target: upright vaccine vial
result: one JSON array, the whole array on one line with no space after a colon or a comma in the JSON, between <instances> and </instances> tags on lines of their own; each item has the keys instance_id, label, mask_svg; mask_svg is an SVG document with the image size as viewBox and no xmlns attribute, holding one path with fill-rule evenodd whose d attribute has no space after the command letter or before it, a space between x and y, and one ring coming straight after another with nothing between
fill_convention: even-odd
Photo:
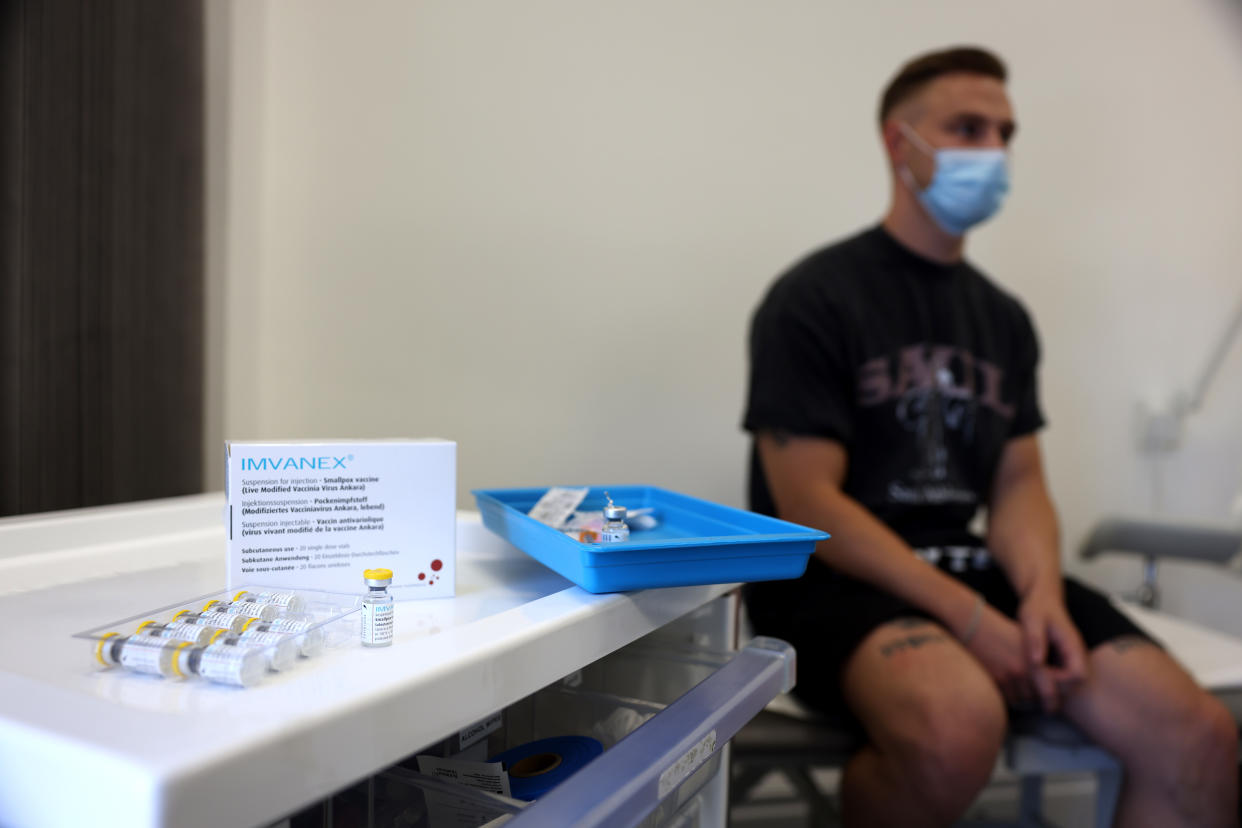
<instances>
[{"instance_id":1,"label":"upright vaccine vial","mask_svg":"<svg viewBox=\"0 0 1242 828\"><path fill-rule=\"evenodd\" d=\"M601 542L619 542L628 540L630 531L626 521L627 511L625 507L614 504L610 496L605 492L608 502L603 511L603 523L601 531Z\"/></svg>"},{"instance_id":2,"label":"upright vaccine vial","mask_svg":"<svg viewBox=\"0 0 1242 828\"><path fill-rule=\"evenodd\" d=\"M391 645L393 638L393 626L394 600L388 589L392 582L393 574L391 570L382 568L365 570L364 577L369 593L362 598L362 626L361 630L362 644L368 647L383 647Z\"/></svg>"}]
</instances>

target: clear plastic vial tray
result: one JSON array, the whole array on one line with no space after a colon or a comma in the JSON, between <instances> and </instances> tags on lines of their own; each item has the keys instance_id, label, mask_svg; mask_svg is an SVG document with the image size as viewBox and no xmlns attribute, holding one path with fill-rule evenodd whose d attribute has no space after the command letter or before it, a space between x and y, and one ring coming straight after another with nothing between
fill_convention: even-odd
<instances>
[{"instance_id":1,"label":"clear plastic vial tray","mask_svg":"<svg viewBox=\"0 0 1242 828\"><path fill-rule=\"evenodd\" d=\"M142 612L76 633L72 636L93 642L93 656L100 669L121 669L137 674L175 679L203 680L245 688L258 683L269 673L296 670L300 664L327 649L358 643L357 619L348 618L361 609L360 595L307 590L294 590L253 585L211 593Z\"/></svg>"}]
</instances>

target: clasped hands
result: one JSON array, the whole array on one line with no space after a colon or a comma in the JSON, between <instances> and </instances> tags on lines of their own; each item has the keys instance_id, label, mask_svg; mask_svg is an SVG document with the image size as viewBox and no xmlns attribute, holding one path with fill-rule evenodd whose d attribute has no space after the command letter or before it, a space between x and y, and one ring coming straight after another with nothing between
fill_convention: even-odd
<instances>
[{"instance_id":1,"label":"clasped hands","mask_svg":"<svg viewBox=\"0 0 1242 828\"><path fill-rule=\"evenodd\" d=\"M1060 593L1050 590L1033 590L1021 600L1016 621L1008 618L989 605L985 605L977 630L970 638L967 648L983 665L996 682L1008 705L1015 709L1031 709L1038 704L1046 713L1059 710L1064 698L1087 678L1086 651L1080 635L1070 619Z\"/></svg>"}]
</instances>

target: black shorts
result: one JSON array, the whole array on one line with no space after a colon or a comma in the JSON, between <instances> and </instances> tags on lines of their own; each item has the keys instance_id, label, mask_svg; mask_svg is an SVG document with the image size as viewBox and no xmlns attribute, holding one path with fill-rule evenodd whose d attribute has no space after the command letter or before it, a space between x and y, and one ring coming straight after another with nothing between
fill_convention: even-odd
<instances>
[{"instance_id":1,"label":"black shorts","mask_svg":"<svg viewBox=\"0 0 1242 828\"><path fill-rule=\"evenodd\" d=\"M831 716L850 718L840 689L841 669L855 649L876 628L899 617L931 617L928 613L866 583L832 571L812 558L807 574L802 579L749 584L745 590L747 608L756 633L786 640L797 650L797 684L792 692L805 704ZM1068 576L1064 579L1066 609L1089 650L1126 635L1153 639L1116 608L1106 596ZM1002 570L993 563L983 568L969 567L957 573L942 565L943 570L983 596L990 605L1011 619L1016 616L1019 598Z\"/></svg>"}]
</instances>

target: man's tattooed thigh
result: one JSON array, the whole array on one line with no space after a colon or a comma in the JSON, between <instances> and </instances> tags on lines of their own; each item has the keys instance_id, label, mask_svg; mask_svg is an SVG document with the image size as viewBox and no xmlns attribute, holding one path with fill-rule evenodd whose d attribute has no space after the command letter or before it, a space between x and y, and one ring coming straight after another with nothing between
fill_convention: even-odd
<instances>
[{"instance_id":1,"label":"man's tattooed thigh","mask_svg":"<svg viewBox=\"0 0 1242 828\"><path fill-rule=\"evenodd\" d=\"M891 657L899 653L910 650L917 650L925 645L948 640L946 635L940 631L929 630L928 632L916 633L911 633L881 645L880 650L882 656Z\"/></svg>"}]
</instances>

